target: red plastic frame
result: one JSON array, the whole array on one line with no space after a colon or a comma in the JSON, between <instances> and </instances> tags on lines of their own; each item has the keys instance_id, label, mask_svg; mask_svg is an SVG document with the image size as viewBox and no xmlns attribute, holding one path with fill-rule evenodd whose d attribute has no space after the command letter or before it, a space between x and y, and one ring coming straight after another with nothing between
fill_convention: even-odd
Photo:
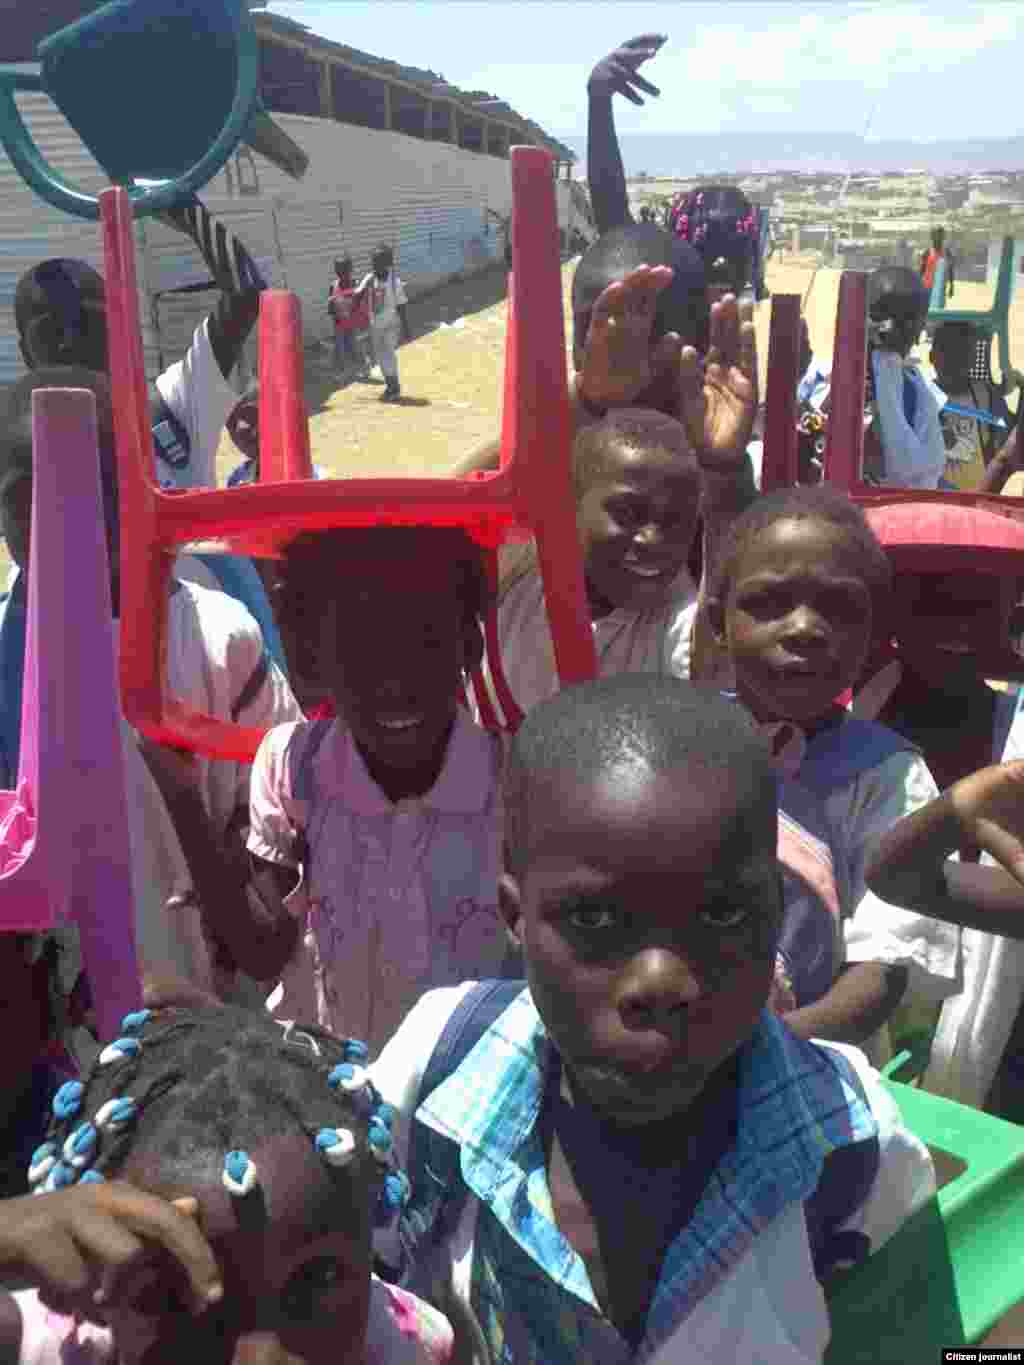
<instances>
[{"instance_id":1,"label":"red plastic frame","mask_svg":"<svg viewBox=\"0 0 1024 1365\"><path fill-rule=\"evenodd\" d=\"M522 147L511 149L514 238L502 461L500 472L473 479L441 478L310 480L302 380L300 316L296 299L265 294L261 311L261 463L281 481L217 490L164 494L153 483L148 408L138 315L131 208L123 189L113 188L101 196L111 370L121 491L122 690L125 716L153 739L221 759L251 760L263 734L193 712L167 694L163 661L166 612L154 608L165 601L172 557L185 543L215 540L247 554L275 554L299 532L349 525L426 524L464 526L481 544L496 549L514 524L526 525L535 536L560 680L564 685L596 676L597 666L578 541L571 478L571 442L556 205L551 155L541 149Z\"/></svg>"}]
</instances>

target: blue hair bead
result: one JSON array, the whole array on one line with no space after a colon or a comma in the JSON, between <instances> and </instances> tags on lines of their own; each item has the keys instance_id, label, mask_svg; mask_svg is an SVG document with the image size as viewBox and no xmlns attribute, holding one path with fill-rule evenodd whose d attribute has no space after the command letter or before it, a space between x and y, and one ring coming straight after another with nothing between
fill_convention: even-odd
<instances>
[{"instance_id":1,"label":"blue hair bead","mask_svg":"<svg viewBox=\"0 0 1024 1365\"><path fill-rule=\"evenodd\" d=\"M393 1106L384 1101L380 1101L376 1108L373 1116L381 1122L390 1132L393 1128L397 1110Z\"/></svg>"},{"instance_id":2,"label":"blue hair bead","mask_svg":"<svg viewBox=\"0 0 1024 1365\"><path fill-rule=\"evenodd\" d=\"M98 1056L98 1065L105 1065L131 1057L137 1056L141 1050L141 1044L137 1039L130 1037L123 1037L114 1041L104 1048Z\"/></svg>"},{"instance_id":3,"label":"blue hair bead","mask_svg":"<svg viewBox=\"0 0 1024 1365\"><path fill-rule=\"evenodd\" d=\"M384 1208L391 1213L399 1212L409 1200L410 1186L407 1178L403 1172L391 1171L385 1177L380 1195L380 1200Z\"/></svg>"},{"instance_id":4,"label":"blue hair bead","mask_svg":"<svg viewBox=\"0 0 1024 1365\"><path fill-rule=\"evenodd\" d=\"M56 1093L52 1102L53 1115L59 1120L63 1120L73 1117L78 1113L84 1091L83 1083L76 1081L70 1081L63 1084Z\"/></svg>"},{"instance_id":5,"label":"blue hair bead","mask_svg":"<svg viewBox=\"0 0 1024 1365\"><path fill-rule=\"evenodd\" d=\"M347 1062L335 1066L328 1076L328 1085L333 1089L340 1089L349 1093L364 1089L368 1082L366 1070L357 1065Z\"/></svg>"},{"instance_id":6,"label":"blue hair bead","mask_svg":"<svg viewBox=\"0 0 1024 1365\"><path fill-rule=\"evenodd\" d=\"M90 1123L86 1122L78 1126L65 1141L62 1154L64 1162L77 1170L81 1170L94 1160L98 1144L98 1130Z\"/></svg>"},{"instance_id":7,"label":"blue hair bead","mask_svg":"<svg viewBox=\"0 0 1024 1365\"><path fill-rule=\"evenodd\" d=\"M57 1162L57 1144L49 1141L36 1148L31 1157L28 1172L28 1182L32 1187L45 1180Z\"/></svg>"},{"instance_id":8,"label":"blue hair bead","mask_svg":"<svg viewBox=\"0 0 1024 1365\"><path fill-rule=\"evenodd\" d=\"M355 1039L345 1039L342 1045L344 1062L357 1064L364 1067L369 1059L369 1050L366 1043Z\"/></svg>"},{"instance_id":9,"label":"blue hair bead","mask_svg":"<svg viewBox=\"0 0 1024 1365\"><path fill-rule=\"evenodd\" d=\"M121 1023L122 1034L131 1035L139 1033L143 1028L150 1017L152 1012L148 1008L126 1014Z\"/></svg>"},{"instance_id":10,"label":"blue hair bead","mask_svg":"<svg viewBox=\"0 0 1024 1365\"><path fill-rule=\"evenodd\" d=\"M222 1177L223 1185L233 1197L242 1198L249 1194L257 1183L257 1169L247 1152L240 1150L234 1150L225 1155Z\"/></svg>"},{"instance_id":11,"label":"blue hair bead","mask_svg":"<svg viewBox=\"0 0 1024 1365\"><path fill-rule=\"evenodd\" d=\"M79 1184L92 1184L105 1183L105 1177L99 1172L91 1169L83 1172L79 1178Z\"/></svg>"},{"instance_id":12,"label":"blue hair bead","mask_svg":"<svg viewBox=\"0 0 1024 1365\"><path fill-rule=\"evenodd\" d=\"M66 1188L76 1183L79 1175L71 1165L59 1161L50 1172L41 1188L46 1192L51 1192Z\"/></svg>"},{"instance_id":13,"label":"blue hair bead","mask_svg":"<svg viewBox=\"0 0 1024 1365\"><path fill-rule=\"evenodd\" d=\"M325 1128L318 1132L314 1141L315 1150L330 1166L339 1167L349 1164L355 1156L356 1146L354 1134L348 1129Z\"/></svg>"},{"instance_id":14,"label":"blue hair bead","mask_svg":"<svg viewBox=\"0 0 1024 1365\"><path fill-rule=\"evenodd\" d=\"M369 1122L367 1131L368 1141L373 1155L380 1161L385 1162L389 1161L393 1142L392 1135L386 1126L377 1118L373 1117Z\"/></svg>"},{"instance_id":15,"label":"blue hair bead","mask_svg":"<svg viewBox=\"0 0 1024 1365\"><path fill-rule=\"evenodd\" d=\"M135 1101L130 1097L117 1097L108 1101L100 1107L93 1119L94 1126L101 1131L108 1129L114 1132L119 1131L135 1120L137 1116L137 1107Z\"/></svg>"}]
</instances>

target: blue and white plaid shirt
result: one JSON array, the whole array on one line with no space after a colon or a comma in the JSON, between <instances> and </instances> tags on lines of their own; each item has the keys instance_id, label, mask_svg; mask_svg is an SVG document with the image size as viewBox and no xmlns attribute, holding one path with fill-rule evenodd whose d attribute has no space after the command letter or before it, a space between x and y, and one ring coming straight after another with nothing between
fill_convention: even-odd
<instances>
[{"instance_id":1,"label":"blue and white plaid shirt","mask_svg":"<svg viewBox=\"0 0 1024 1365\"><path fill-rule=\"evenodd\" d=\"M840 1053L795 1039L767 1010L740 1055L737 1135L734 1144L718 1164L692 1216L669 1247L649 1311L645 1339L635 1354L599 1309L583 1262L556 1226L539 1125L552 1047L528 991L523 992L480 1040L460 1067L431 1094L417 1112L417 1119L460 1146L462 1178L481 1203L475 1234L471 1277L472 1301L496 1361L527 1365L620 1365L647 1360L677 1331L681 1322L739 1263L763 1229L789 1207L808 1198L817 1186L825 1156L836 1148L877 1137L878 1127L850 1062Z\"/></svg>"}]
</instances>

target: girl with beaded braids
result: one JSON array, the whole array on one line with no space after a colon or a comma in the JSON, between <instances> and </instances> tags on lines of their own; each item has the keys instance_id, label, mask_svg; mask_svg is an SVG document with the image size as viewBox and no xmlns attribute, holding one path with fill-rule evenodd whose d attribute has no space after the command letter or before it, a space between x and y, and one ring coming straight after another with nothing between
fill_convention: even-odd
<instances>
[{"instance_id":1,"label":"girl with beaded braids","mask_svg":"<svg viewBox=\"0 0 1024 1365\"><path fill-rule=\"evenodd\" d=\"M453 1361L453 1333L439 1312L372 1277L372 1231L397 1218L408 1188L392 1157L392 1112L367 1080L365 1045L278 1024L266 1015L229 1008L142 1010L122 1021L123 1036L104 1049L86 1081L66 1083L55 1096L48 1140L32 1156L28 1181L40 1197L8 1200L0 1213L0 1275L34 1287L0 1297L0 1359L34 1365L179 1365L183 1360L226 1365L433 1365Z\"/></svg>"}]
</instances>

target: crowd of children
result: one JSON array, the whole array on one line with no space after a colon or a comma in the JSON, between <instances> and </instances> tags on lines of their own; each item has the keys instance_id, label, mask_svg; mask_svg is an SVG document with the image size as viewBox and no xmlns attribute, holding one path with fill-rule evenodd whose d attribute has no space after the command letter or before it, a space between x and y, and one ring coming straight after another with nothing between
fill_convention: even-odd
<instances>
[{"instance_id":1,"label":"crowd of children","mask_svg":"<svg viewBox=\"0 0 1024 1365\"><path fill-rule=\"evenodd\" d=\"M650 34L619 47L590 76L591 175L599 238L580 258L573 281L572 488L599 678L560 690L540 571L529 547L493 584L482 546L463 527L377 526L301 533L261 578L268 628L193 564L178 562L165 609L169 690L199 711L266 731L251 770L123 736L144 1008L111 1040L95 1040L74 934L0 935L8 1047L0 1075L0 1359L31 1365L169 1365L189 1352L216 1365L437 1365L820 1363L830 1338L826 1285L882 1247L936 1190L931 1154L906 1128L877 1071L915 1018L930 1020L941 1093L982 1105L1016 1014L984 1003L1022 969L1024 846L1018 814L1024 762L1008 762L939 788L917 743L842 703L865 678L897 597L888 558L861 510L827 486L758 494L751 455L759 392L748 289L759 267L751 206L715 187L676 205L666 228L631 220L611 113L612 95L658 94L636 71L665 41ZM18 324L32 373L9 393L0 423L0 527L19 571L0 617L0 782L16 777L32 481L31 394L49 386L89 388L95 398L116 633L119 514L102 281L73 261L36 269L19 289ZM1006 463L996 436L942 428L935 389L905 363L928 307L918 275L893 269L873 275L868 303L878 479L930 488L956 466L988 488ZM259 470L258 392L228 385L261 283L243 267L182 364L158 379L151 401L156 451L178 486L215 482L211 456L225 423L244 458L236 483ZM395 345L409 323L392 253L382 246L357 287L350 259L337 260L329 297L339 371L363 363L352 337L366 327L391 401L400 395ZM485 642L493 612L503 674L525 718L512 736L482 728L471 679L494 677ZM970 335L951 323L933 341L940 386L974 407L1005 415L968 381ZM182 221L220 270L230 254L196 208ZM806 398L831 382L804 335ZM493 444L461 468L493 468ZM969 845L986 855L976 866L954 856Z\"/></svg>"}]
</instances>

